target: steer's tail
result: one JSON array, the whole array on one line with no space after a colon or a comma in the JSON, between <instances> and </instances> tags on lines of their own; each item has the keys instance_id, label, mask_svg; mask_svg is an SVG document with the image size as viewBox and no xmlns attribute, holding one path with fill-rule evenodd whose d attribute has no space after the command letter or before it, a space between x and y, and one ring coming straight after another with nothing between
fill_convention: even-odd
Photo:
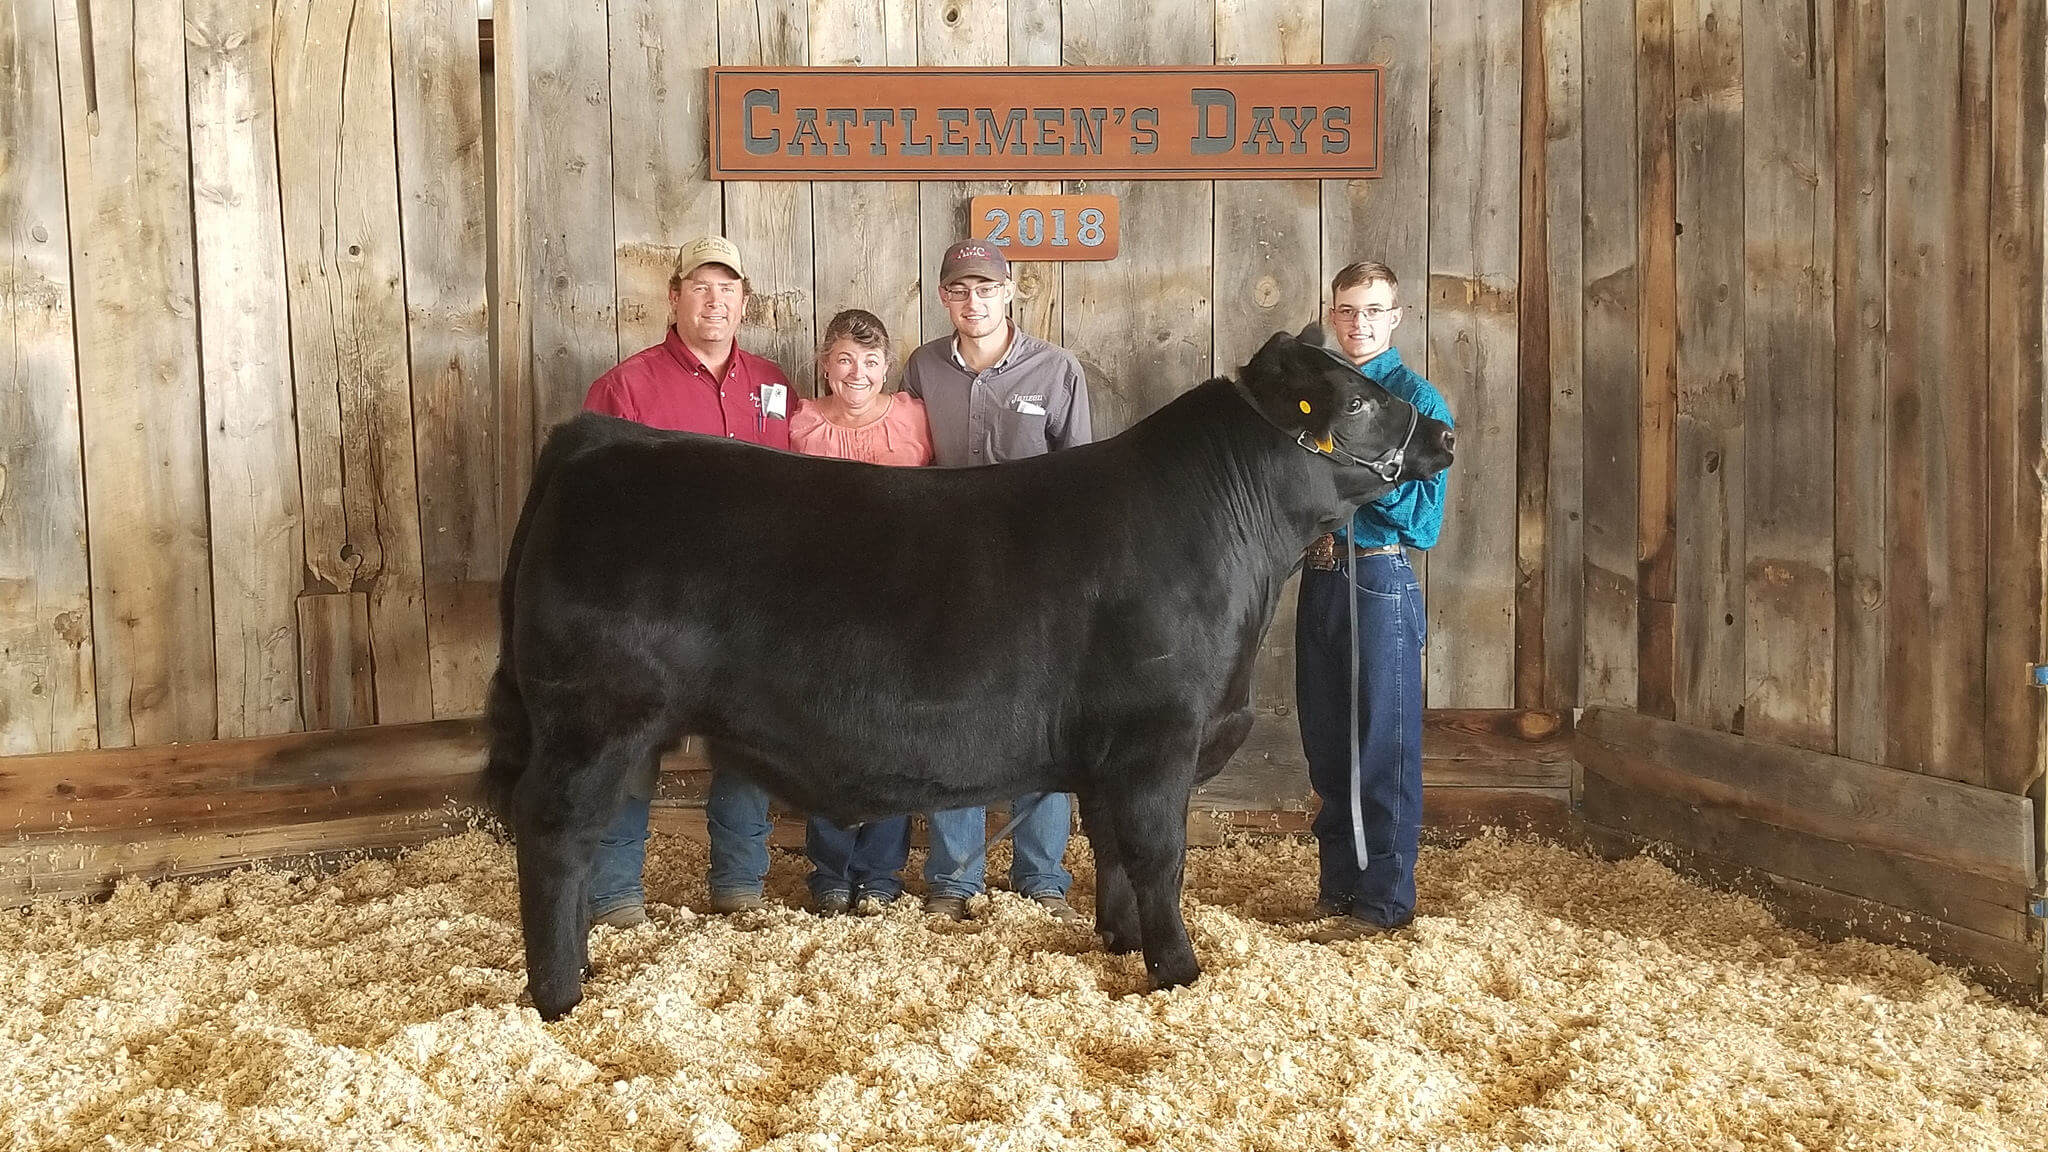
<instances>
[{"instance_id":1,"label":"steer's tail","mask_svg":"<svg viewBox=\"0 0 2048 1152\"><path fill-rule=\"evenodd\" d=\"M536 463L531 482L509 549L500 587L500 658L489 689L486 713L490 747L483 782L484 801L509 833L515 827L514 791L528 764L532 745L530 721L517 681L515 642L515 583L527 535L552 478L562 462L586 446L604 439L608 426L620 422L585 415L555 428Z\"/></svg>"}]
</instances>

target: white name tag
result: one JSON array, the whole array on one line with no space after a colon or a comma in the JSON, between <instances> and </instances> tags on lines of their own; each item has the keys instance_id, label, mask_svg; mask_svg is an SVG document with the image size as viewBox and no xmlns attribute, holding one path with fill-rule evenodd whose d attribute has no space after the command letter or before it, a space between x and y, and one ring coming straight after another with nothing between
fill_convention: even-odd
<instances>
[{"instance_id":1,"label":"white name tag","mask_svg":"<svg viewBox=\"0 0 2048 1152\"><path fill-rule=\"evenodd\" d=\"M788 390L784 384L764 384L760 392L762 412L770 418L786 418Z\"/></svg>"},{"instance_id":2,"label":"white name tag","mask_svg":"<svg viewBox=\"0 0 2048 1152\"><path fill-rule=\"evenodd\" d=\"M1045 407L1037 398L1018 397L1013 400L1012 406L1019 414L1043 416L1047 414Z\"/></svg>"}]
</instances>

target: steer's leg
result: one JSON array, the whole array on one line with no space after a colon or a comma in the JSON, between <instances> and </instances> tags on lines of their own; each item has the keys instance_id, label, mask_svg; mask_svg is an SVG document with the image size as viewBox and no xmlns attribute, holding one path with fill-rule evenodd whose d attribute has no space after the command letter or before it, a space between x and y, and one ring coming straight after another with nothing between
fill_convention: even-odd
<instances>
[{"instance_id":1,"label":"steer's leg","mask_svg":"<svg viewBox=\"0 0 2048 1152\"><path fill-rule=\"evenodd\" d=\"M1183 782L1134 789L1119 797L1113 806L1117 848L1135 896L1146 966L1156 988L1169 988L1189 984L1199 976L1200 968L1188 938L1180 909L1185 852L1185 819L1191 785Z\"/></svg>"},{"instance_id":2,"label":"steer's leg","mask_svg":"<svg viewBox=\"0 0 2048 1152\"><path fill-rule=\"evenodd\" d=\"M1112 819L1107 804L1095 795L1083 793L1080 797L1080 814L1094 860L1096 875L1095 927L1110 952L1121 954L1139 951L1142 941L1136 898L1124 865Z\"/></svg>"},{"instance_id":3,"label":"steer's leg","mask_svg":"<svg viewBox=\"0 0 2048 1152\"><path fill-rule=\"evenodd\" d=\"M518 825L516 850L529 991L537 1011L546 1020L560 1019L580 1001L582 976L588 965L588 923L585 904L593 853L618 804L628 771L654 754L658 746L641 730L604 738L571 722L550 730L536 743L535 757L517 788Z\"/></svg>"}]
</instances>

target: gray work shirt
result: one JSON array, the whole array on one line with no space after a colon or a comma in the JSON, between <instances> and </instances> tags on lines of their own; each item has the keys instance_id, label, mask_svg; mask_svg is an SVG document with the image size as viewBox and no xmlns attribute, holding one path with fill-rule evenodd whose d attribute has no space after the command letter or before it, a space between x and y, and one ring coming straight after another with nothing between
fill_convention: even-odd
<instances>
[{"instance_id":1,"label":"gray work shirt","mask_svg":"<svg viewBox=\"0 0 2048 1152\"><path fill-rule=\"evenodd\" d=\"M913 352L906 365L902 390L924 401L937 465L951 467L977 465L1025 458L1091 441L1091 426L1085 377L1077 359L1069 351L1013 327L1011 345L997 365L977 374L958 358L954 334L930 341Z\"/></svg>"}]
</instances>

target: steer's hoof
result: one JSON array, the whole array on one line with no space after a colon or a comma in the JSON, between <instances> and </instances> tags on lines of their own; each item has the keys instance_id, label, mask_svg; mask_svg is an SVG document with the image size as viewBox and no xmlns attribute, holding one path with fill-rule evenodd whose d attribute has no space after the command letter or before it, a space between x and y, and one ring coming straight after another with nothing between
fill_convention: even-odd
<instances>
[{"instance_id":1,"label":"steer's hoof","mask_svg":"<svg viewBox=\"0 0 2048 1152\"><path fill-rule=\"evenodd\" d=\"M582 999L580 982L576 987L566 990L529 987L529 993L536 1010L544 1021L553 1022L561 1019L570 1013Z\"/></svg>"},{"instance_id":2,"label":"steer's hoof","mask_svg":"<svg viewBox=\"0 0 2048 1152\"><path fill-rule=\"evenodd\" d=\"M1126 955L1141 951L1141 941L1137 931L1124 931L1105 929L1098 932L1107 951L1113 954Z\"/></svg>"},{"instance_id":3,"label":"steer's hoof","mask_svg":"<svg viewBox=\"0 0 2048 1152\"><path fill-rule=\"evenodd\" d=\"M1199 977L1201 969L1191 952L1183 957L1176 956L1164 958L1157 964L1147 963L1155 990L1164 990L1189 985Z\"/></svg>"}]
</instances>

